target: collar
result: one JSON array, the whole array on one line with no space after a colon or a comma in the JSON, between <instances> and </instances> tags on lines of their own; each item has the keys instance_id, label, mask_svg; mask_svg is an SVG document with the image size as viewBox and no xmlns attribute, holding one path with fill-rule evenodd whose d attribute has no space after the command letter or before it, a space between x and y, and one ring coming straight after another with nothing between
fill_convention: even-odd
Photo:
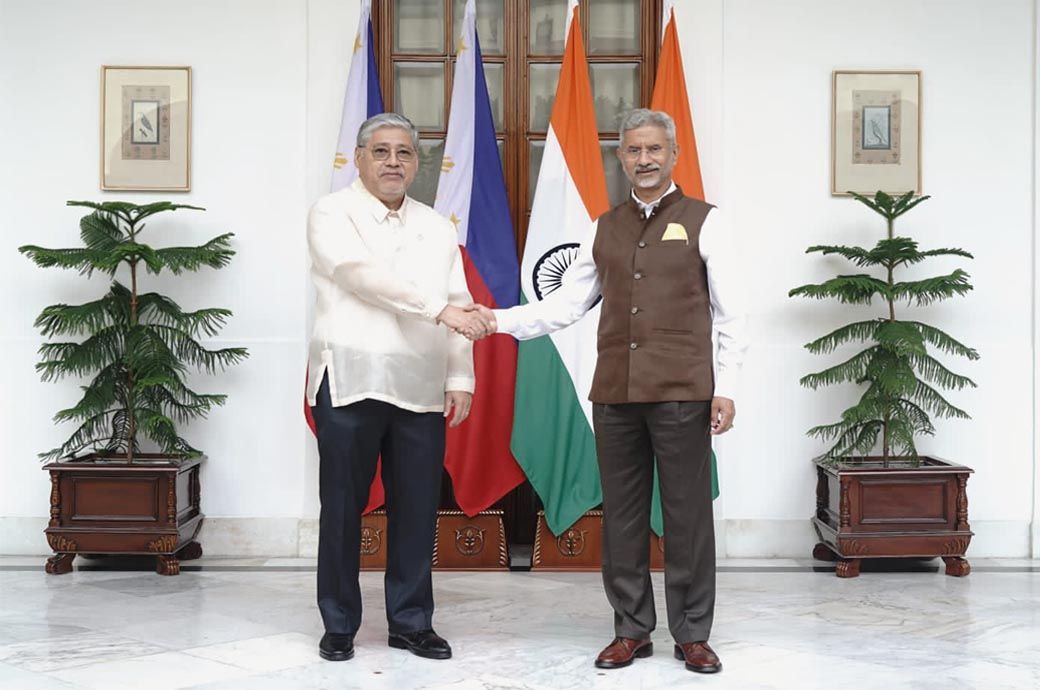
<instances>
[{"instance_id":1,"label":"collar","mask_svg":"<svg viewBox=\"0 0 1040 690\"><path fill-rule=\"evenodd\" d=\"M635 203L636 207L640 214L644 219L649 217L658 206L668 197L674 192L682 190L672 181L668 189L658 198L650 202L644 202L636 196L634 189L631 192L631 200Z\"/></svg>"},{"instance_id":2,"label":"collar","mask_svg":"<svg viewBox=\"0 0 1040 690\"><path fill-rule=\"evenodd\" d=\"M402 224L405 224L408 209L411 201L410 197L406 195L399 209L395 210L389 208L380 200L367 189L359 177L351 184L351 188L357 192L362 198L368 209L372 214L376 222L381 224L387 222L391 215L395 214L399 217Z\"/></svg>"}]
</instances>

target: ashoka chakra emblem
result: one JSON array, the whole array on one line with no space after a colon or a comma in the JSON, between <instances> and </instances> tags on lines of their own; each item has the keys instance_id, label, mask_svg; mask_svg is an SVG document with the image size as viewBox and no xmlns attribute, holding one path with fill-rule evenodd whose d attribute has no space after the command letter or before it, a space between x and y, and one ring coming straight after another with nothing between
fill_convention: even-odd
<instances>
[{"instance_id":1,"label":"ashoka chakra emblem","mask_svg":"<svg viewBox=\"0 0 1040 690\"><path fill-rule=\"evenodd\" d=\"M567 243L555 247L547 252L536 262L533 272L532 279L534 290L538 299L543 299L561 286L563 277L568 267L574 262L578 255L580 245L576 243Z\"/></svg>"}]
</instances>

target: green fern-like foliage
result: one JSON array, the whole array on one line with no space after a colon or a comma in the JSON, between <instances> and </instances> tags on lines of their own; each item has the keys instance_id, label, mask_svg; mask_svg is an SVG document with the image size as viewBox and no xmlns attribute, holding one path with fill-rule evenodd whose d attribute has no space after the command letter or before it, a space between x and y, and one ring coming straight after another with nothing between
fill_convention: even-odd
<instances>
[{"instance_id":1,"label":"green fern-like foliage","mask_svg":"<svg viewBox=\"0 0 1040 690\"><path fill-rule=\"evenodd\" d=\"M853 193L853 197L886 219L887 235L872 248L816 245L806 252L841 256L859 268L879 269L881 276L865 273L841 275L819 284L804 285L790 291L789 295L820 299L833 299L849 305L872 305L876 299L887 306L885 316L847 324L805 345L813 354L828 354L849 343L863 343L867 347L845 361L801 378L801 385L811 388L851 382L866 387L858 403L843 412L839 421L810 429L807 434L832 444L823 456L833 458L870 455L880 445L885 465L893 455L918 460L915 437L934 434L933 418L969 418L967 413L948 402L939 391L976 386L971 379L953 372L931 355L930 350L977 360L979 353L938 329L920 322L896 319L896 304L925 305L965 294L972 289L968 274L959 268L948 274L915 281L897 281L896 271L935 256L973 257L967 251L951 247L922 251L915 240L894 235L894 220L930 197L914 197L912 192L895 197L880 191L872 198Z\"/></svg>"},{"instance_id":2,"label":"green fern-like foliage","mask_svg":"<svg viewBox=\"0 0 1040 690\"><path fill-rule=\"evenodd\" d=\"M217 307L184 312L173 300L154 292L139 292L142 271L156 275L165 270L177 275L205 267L222 268L235 253L230 247L231 233L221 235L200 246L155 248L140 241L146 219L163 212L200 207L162 202L140 205L124 202L69 201L67 205L91 208L92 212L80 220L81 248L49 249L31 245L19 247L20 252L42 267L73 269L88 276L98 271L112 278L110 290L100 299L76 305L59 304L46 307L34 323L46 338L56 339L40 347L41 360L36 367L45 382L71 376L91 378L77 404L54 415L55 422L76 422L77 428L61 446L39 455L46 460L72 457L87 451L123 456L130 462L141 452L140 438L150 439L162 454L180 458L195 457L201 453L177 433L177 424L206 415L213 407L224 404L225 395L196 393L185 384L184 377L192 369L215 373L248 357L245 348L206 349L197 338L216 335L232 313ZM129 286L115 279L120 271L128 275Z\"/></svg>"}]
</instances>

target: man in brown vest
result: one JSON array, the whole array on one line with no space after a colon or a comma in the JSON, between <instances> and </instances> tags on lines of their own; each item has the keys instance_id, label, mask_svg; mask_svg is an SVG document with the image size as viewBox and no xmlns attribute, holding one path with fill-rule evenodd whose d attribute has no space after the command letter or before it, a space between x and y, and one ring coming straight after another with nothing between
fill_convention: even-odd
<instances>
[{"instance_id":1,"label":"man in brown vest","mask_svg":"<svg viewBox=\"0 0 1040 690\"><path fill-rule=\"evenodd\" d=\"M602 571L606 594L614 610L615 639L597 656L597 668L619 668L652 654L650 636L657 622L649 566L649 539L654 463L659 472L665 535L665 588L669 629L676 643L675 654L692 672L715 673L722 665L708 643L715 601L715 551L711 489L710 436L728 432L735 416L734 393L745 347L745 320L739 305L740 285L713 205L685 196L670 177L679 153L673 121L666 113L640 109L628 112L620 128L619 160L633 188L630 199L598 218L563 277L561 286L541 301L494 312L474 306L496 322L491 327L521 339L537 337L572 324L603 298L598 331L598 359L590 395L602 487L604 519ZM719 345L715 354L713 330Z\"/></svg>"}]
</instances>

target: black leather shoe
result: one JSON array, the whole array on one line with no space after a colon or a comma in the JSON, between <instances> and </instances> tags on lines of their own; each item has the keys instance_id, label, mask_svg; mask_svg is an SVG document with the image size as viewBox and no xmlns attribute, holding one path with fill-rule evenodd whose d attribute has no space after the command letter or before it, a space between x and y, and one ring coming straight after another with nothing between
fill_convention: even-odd
<instances>
[{"instance_id":1,"label":"black leather shoe","mask_svg":"<svg viewBox=\"0 0 1040 690\"><path fill-rule=\"evenodd\" d=\"M351 659L354 655L353 634L341 634L325 633L319 643L319 653L322 658L331 661L343 661Z\"/></svg>"},{"instance_id":2,"label":"black leather shoe","mask_svg":"<svg viewBox=\"0 0 1040 690\"><path fill-rule=\"evenodd\" d=\"M391 648L405 649L418 656L430 659L449 659L453 655L449 643L431 629L409 633L389 633L388 643Z\"/></svg>"}]
</instances>

